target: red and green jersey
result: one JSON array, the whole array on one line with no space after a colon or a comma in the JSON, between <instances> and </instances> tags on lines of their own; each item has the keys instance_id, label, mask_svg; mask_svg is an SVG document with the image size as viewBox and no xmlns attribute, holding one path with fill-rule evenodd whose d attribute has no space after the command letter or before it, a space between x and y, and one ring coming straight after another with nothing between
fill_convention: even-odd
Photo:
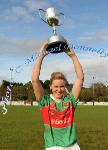
<instances>
[{"instance_id":1,"label":"red and green jersey","mask_svg":"<svg viewBox=\"0 0 108 150\"><path fill-rule=\"evenodd\" d=\"M74 121L74 112L77 105L77 103L74 99L72 92L70 92L70 95L66 95L59 103L55 101L49 96L43 96L41 101L38 102L38 106L41 108L41 112L44 123L44 134L45 146L46 148L56 146L60 146L65 147L69 146L73 144L77 141L76 133L76 129Z\"/></svg>"}]
</instances>

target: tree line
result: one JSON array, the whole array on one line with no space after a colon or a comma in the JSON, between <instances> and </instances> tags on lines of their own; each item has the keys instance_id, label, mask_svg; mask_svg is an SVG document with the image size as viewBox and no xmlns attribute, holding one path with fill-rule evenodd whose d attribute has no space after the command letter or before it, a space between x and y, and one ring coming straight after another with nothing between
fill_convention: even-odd
<instances>
[{"instance_id":1,"label":"tree line","mask_svg":"<svg viewBox=\"0 0 108 150\"><path fill-rule=\"evenodd\" d=\"M80 100L86 103L86 102L90 101L94 101L92 100L99 102L108 102L108 86L107 86L102 83L93 83L95 84L91 84L91 86L87 88L83 87L82 90L81 94L80 95ZM25 83L26 84L14 82L12 83L13 85L11 93L11 97L12 101L22 101L20 100L24 101L29 100L34 101L36 100L32 86L32 84L30 80L29 82ZM6 91L7 87L10 83L9 81L3 80L1 85L0 88L0 98L1 100L2 96L5 96L6 95ZM48 80L47 79L44 83L41 79L40 81L42 85L45 90L45 94L50 94L50 90L49 85L50 81ZM67 83L67 86L68 90L71 90L72 86L72 84Z\"/></svg>"}]
</instances>

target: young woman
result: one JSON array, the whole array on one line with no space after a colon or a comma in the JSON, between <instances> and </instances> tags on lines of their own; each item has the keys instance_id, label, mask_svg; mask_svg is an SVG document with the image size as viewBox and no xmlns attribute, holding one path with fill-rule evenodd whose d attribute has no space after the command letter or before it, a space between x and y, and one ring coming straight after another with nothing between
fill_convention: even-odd
<instances>
[{"instance_id":1,"label":"young woman","mask_svg":"<svg viewBox=\"0 0 108 150\"><path fill-rule=\"evenodd\" d=\"M41 52L39 57L37 58L33 69L32 76L32 83L35 95L38 102L38 106L41 108L41 112L44 123L44 134L45 146L46 150L80 150L80 148L78 144L77 145L76 129L74 121L74 112L77 106L79 94L80 94L84 79L84 76L82 68L80 63L78 59L73 50L74 49L67 50L66 53L70 58L73 62L76 74L76 79L74 83L71 91L67 91L66 85L67 81L64 75L60 72L56 72L52 73L50 81L50 85L51 94L45 96L44 94L44 90L39 80L41 65L44 58L47 54L46 50L47 44L46 42L41 48L42 52Z\"/></svg>"}]
</instances>

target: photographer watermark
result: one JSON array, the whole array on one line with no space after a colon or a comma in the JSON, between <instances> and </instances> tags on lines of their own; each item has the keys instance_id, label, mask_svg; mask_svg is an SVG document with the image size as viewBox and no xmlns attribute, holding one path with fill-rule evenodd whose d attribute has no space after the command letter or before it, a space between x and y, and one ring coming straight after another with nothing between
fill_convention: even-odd
<instances>
[{"instance_id":1,"label":"photographer watermark","mask_svg":"<svg viewBox=\"0 0 108 150\"><path fill-rule=\"evenodd\" d=\"M85 46L79 45L77 45L71 44L70 47L65 47L64 45L60 44L58 47L50 48L48 54L51 53L56 52L54 51L59 51L57 52L61 51L62 48L64 52L69 49L73 48L74 50L78 50L87 52L91 52L95 53L94 52L100 55L100 57L107 57L108 55L108 50L106 50L102 48L99 49ZM40 51L34 51L36 52L32 54L29 58L25 59L24 64L16 66L13 70L16 71L14 72L18 74L21 73L23 71L24 67L28 66L30 64L34 63L34 62L40 55ZM2 106L2 114L4 114L4 116L7 112L7 108L6 107L9 103L9 98L12 90L13 84L11 81L8 87L7 85L6 91L6 95L4 96L2 96L1 104Z\"/></svg>"},{"instance_id":2,"label":"photographer watermark","mask_svg":"<svg viewBox=\"0 0 108 150\"><path fill-rule=\"evenodd\" d=\"M13 84L10 82L9 86L7 86L6 91L6 95L4 96L2 96L1 104L2 106L2 112L1 112L4 116L7 112L7 110L6 106L8 105L11 91L12 91Z\"/></svg>"},{"instance_id":3,"label":"photographer watermark","mask_svg":"<svg viewBox=\"0 0 108 150\"><path fill-rule=\"evenodd\" d=\"M108 50L107 50L103 48L95 48L86 46L78 45L74 45L72 44L70 48L74 48L73 49L87 52L91 52L96 53L100 55L100 57L108 57Z\"/></svg>"}]
</instances>

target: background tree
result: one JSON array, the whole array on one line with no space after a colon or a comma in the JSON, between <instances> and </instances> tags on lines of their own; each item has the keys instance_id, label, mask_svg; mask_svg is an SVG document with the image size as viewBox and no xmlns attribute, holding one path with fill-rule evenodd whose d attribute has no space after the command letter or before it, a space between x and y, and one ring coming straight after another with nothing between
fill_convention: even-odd
<instances>
[{"instance_id":1,"label":"background tree","mask_svg":"<svg viewBox=\"0 0 108 150\"><path fill-rule=\"evenodd\" d=\"M90 84L92 85L88 88L84 88L83 86L82 91L80 96L80 100L84 102L93 101L93 85L94 87L94 100L100 102L100 101L104 101L108 102L108 86L107 86L102 83L93 83L95 84ZM13 83L12 92L12 100L14 101L23 100L27 101L25 100L34 100L32 101L36 100L35 97L31 81L28 82L24 84L22 83L13 82L12 85ZM6 94L6 90L7 86L11 85L10 84L10 82L5 80L4 79L0 87L0 97L5 96ZM49 85L50 81L49 80L45 80L43 84L43 82L41 79L40 81L42 85L45 90L45 95L48 94L50 94L50 90ZM71 90L73 85L68 83L67 82L67 86L68 90Z\"/></svg>"},{"instance_id":2,"label":"background tree","mask_svg":"<svg viewBox=\"0 0 108 150\"><path fill-rule=\"evenodd\" d=\"M94 100L93 99L92 89L90 88L82 88L82 90L80 96L80 100L86 103L87 102Z\"/></svg>"},{"instance_id":3,"label":"background tree","mask_svg":"<svg viewBox=\"0 0 108 150\"><path fill-rule=\"evenodd\" d=\"M46 80L43 84L43 87L45 91L45 95L50 94L50 88L49 83L50 85L50 80Z\"/></svg>"},{"instance_id":4,"label":"background tree","mask_svg":"<svg viewBox=\"0 0 108 150\"><path fill-rule=\"evenodd\" d=\"M94 97L95 101L101 102L99 101L104 101L105 97L107 97L108 95L107 94L107 90L108 92L106 85L105 85L102 83L96 83L93 85L92 83L91 88L92 90L94 85Z\"/></svg>"}]
</instances>

